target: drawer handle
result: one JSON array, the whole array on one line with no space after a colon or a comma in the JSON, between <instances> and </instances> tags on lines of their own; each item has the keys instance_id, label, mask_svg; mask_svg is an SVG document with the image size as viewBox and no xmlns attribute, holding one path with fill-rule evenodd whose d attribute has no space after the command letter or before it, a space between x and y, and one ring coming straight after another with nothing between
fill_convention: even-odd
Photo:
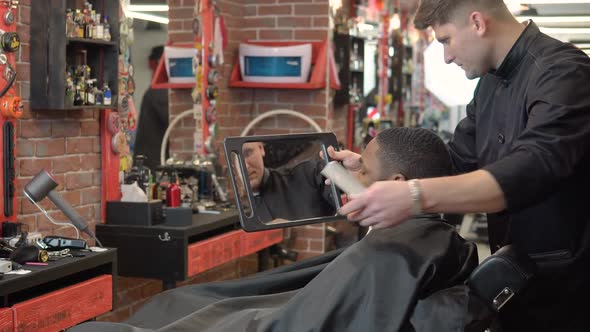
<instances>
[{"instance_id":1,"label":"drawer handle","mask_svg":"<svg viewBox=\"0 0 590 332\"><path fill-rule=\"evenodd\" d=\"M163 237L159 233L158 238L163 242L167 242L171 240L171 237L170 237L168 232L165 232Z\"/></svg>"}]
</instances>

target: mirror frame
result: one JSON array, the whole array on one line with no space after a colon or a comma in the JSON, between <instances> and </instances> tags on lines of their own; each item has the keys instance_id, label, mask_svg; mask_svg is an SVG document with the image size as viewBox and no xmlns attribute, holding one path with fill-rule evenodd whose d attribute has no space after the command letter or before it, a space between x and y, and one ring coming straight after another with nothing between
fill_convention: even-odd
<instances>
[{"instance_id":1,"label":"mirror frame","mask_svg":"<svg viewBox=\"0 0 590 332\"><path fill-rule=\"evenodd\" d=\"M321 133L283 134L277 135L261 135L234 137L226 137L224 140L224 150L234 192L234 196L240 219L240 223L243 230L251 232L305 225L341 220L346 218L339 215L318 217L295 220L289 220L278 218L268 222L264 222L259 218L255 207L253 194L248 179L245 179L244 184L247 188L246 192L248 201L252 211L251 217L247 215L240 198L235 194L239 192L237 183L239 176L235 173L231 158L233 152L238 156L240 172L247 177L247 172L242 152L242 144L252 142L261 142L292 141L303 140L310 141L315 140L321 143L324 155L327 155L327 147L332 146L338 151L338 143L335 134L330 132L324 132ZM331 192L336 201L335 211L338 210L341 204L340 197L341 193L332 182L331 187Z\"/></svg>"}]
</instances>

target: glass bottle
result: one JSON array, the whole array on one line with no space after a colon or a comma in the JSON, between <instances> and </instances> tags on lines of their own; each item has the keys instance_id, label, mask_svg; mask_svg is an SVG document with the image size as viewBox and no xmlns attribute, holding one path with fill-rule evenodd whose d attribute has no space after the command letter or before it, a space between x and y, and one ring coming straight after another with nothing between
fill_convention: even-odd
<instances>
[{"instance_id":1,"label":"glass bottle","mask_svg":"<svg viewBox=\"0 0 590 332\"><path fill-rule=\"evenodd\" d=\"M169 207L180 207L181 203L181 191L176 175L172 175L169 186L167 187L166 192L166 206Z\"/></svg>"},{"instance_id":2,"label":"glass bottle","mask_svg":"<svg viewBox=\"0 0 590 332\"><path fill-rule=\"evenodd\" d=\"M76 84L75 93L73 105L76 106L82 106L84 102L83 101L82 97L80 93L80 86Z\"/></svg>"},{"instance_id":3,"label":"glass bottle","mask_svg":"<svg viewBox=\"0 0 590 332\"><path fill-rule=\"evenodd\" d=\"M108 22L108 15L105 15L104 20L103 31L104 29L103 34L104 40L109 41L111 40L110 27L109 23Z\"/></svg>"},{"instance_id":4,"label":"glass bottle","mask_svg":"<svg viewBox=\"0 0 590 332\"><path fill-rule=\"evenodd\" d=\"M86 83L86 93L85 91L86 97L86 105L95 105L95 97L93 83L94 80L87 80Z\"/></svg>"},{"instance_id":5,"label":"glass bottle","mask_svg":"<svg viewBox=\"0 0 590 332\"><path fill-rule=\"evenodd\" d=\"M112 94L110 89L107 83L105 81L103 88L103 104L108 106L111 105L112 101Z\"/></svg>"}]
</instances>

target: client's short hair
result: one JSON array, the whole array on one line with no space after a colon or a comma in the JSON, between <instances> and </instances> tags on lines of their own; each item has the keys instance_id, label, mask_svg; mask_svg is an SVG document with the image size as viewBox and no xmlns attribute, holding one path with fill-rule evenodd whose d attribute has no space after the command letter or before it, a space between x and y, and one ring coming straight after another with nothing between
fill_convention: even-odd
<instances>
[{"instance_id":1,"label":"client's short hair","mask_svg":"<svg viewBox=\"0 0 590 332\"><path fill-rule=\"evenodd\" d=\"M400 173L405 176L407 180L417 178L426 178L446 176L450 175L452 171L452 163L447 149L445 144L437 134L430 130L419 128L396 127L387 129L380 132L376 138L378 145L378 149L376 155L381 163L381 178L387 178L396 173Z\"/></svg>"}]
</instances>

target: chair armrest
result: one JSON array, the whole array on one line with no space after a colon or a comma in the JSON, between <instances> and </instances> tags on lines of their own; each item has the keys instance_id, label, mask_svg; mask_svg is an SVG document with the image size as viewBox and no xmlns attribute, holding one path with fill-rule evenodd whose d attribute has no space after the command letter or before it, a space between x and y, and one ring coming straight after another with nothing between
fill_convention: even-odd
<instances>
[{"instance_id":1,"label":"chair armrest","mask_svg":"<svg viewBox=\"0 0 590 332\"><path fill-rule=\"evenodd\" d=\"M467 281L468 285L474 293L478 296L493 310L497 312L515 295L521 292L527 285L536 272L536 263L527 255L520 252L510 244L501 248L495 253L483 261L471 274Z\"/></svg>"}]
</instances>

